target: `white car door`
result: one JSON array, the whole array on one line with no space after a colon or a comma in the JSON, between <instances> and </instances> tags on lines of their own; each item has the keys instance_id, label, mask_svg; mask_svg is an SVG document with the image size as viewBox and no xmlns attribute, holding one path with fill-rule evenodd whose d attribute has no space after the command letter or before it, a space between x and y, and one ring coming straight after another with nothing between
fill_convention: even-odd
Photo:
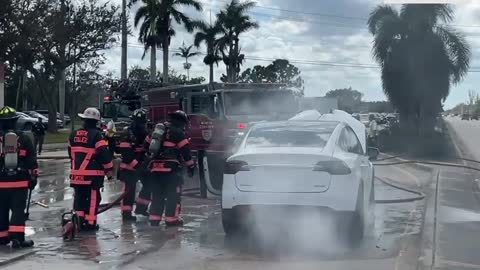
<instances>
[{"instance_id":1,"label":"white car door","mask_svg":"<svg viewBox=\"0 0 480 270\"><path fill-rule=\"evenodd\" d=\"M359 155L354 151L355 142L352 137L353 131L348 127L344 127L340 133L337 144L339 148L334 154L334 158L335 157L345 162L352 172L352 176L356 179L360 179L362 182L364 177L361 167L361 159Z\"/></svg>"},{"instance_id":2,"label":"white car door","mask_svg":"<svg viewBox=\"0 0 480 270\"><path fill-rule=\"evenodd\" d=\"M347 133L349 137L350 147L350 152L356 154L359 161L359 167L361 171L363 185L364 187L364 198L365 206L367 208L370 197L371 192L373 188L372 173L372 165L368 158L364 153L363 148L359 140L354 131L347 127Z\"/></svg>"}]
</instances>

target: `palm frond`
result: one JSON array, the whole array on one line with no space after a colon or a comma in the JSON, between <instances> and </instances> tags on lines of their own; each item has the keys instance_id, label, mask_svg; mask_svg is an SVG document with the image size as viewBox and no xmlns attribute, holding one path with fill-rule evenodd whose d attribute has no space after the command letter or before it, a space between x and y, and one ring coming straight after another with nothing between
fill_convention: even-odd
<instances>
[{"instance_id":1,"label":"palm frond","mask_svg":"<svg viewBox=\"0 0 480 270\"><path fill-rule=\"evenodd\" d=\"M194 37L194 45L197 47L199 47L201 43L207 39L207 36L205 32L197 32Z\"/></svg>"},{"instance_id":2,"label":"palm frond","mask_svg":"<svg viewBox=\"0 0 480 270\"><path fill-rule=\"evenodd\" d=\"M189 53L188 56L188 57L192 57L195 56L200 55L200 52L191 52L193 53Z\"/></svg>"},{"instance_id":3,"label":"palm frond","mask_svg":"<svg viewBox=\"0 0 480 270\"><path fill-rule=\"evenodd\" d=\"M201 3L195 0L175 0L174 5L181 5L185 6L192 7L198 11L202 11L203 9L203 7Z\"/></svg>"},{"instance_id":4,"label":"palm frond","mask_svg":"<svg viewBox=\"0 0 480 270\"><path fill-rule=\"evenodd\" d=\"M137 27L140 21L143 19L145 20L148 15L148 7L146 6L141 6L137 11L134 18L134 26Z\"/></svg>"},{"instance_id":5,"label":"palm frond","mask_svg":"<svg viewBox=\"0 0 480 270\"><path fill-rule=\"evenodd\" d=\"M370 33L374 35L375 35L380 23L384 18L391 17L397 17L399 16L397 11L392 8L391 6L385 5L381 5L377 7L370 13L370 15L367 23Z\"/></svg>"},{"instance_id":6,"label":"palm frond","mask_svg":"<svg viewBox=\"0 0 480 270\"><path fill-rule=\"evenodd\" d=\"M389 16L377 22L377 27L376 32L373 43L372 52L375 59L379 64L383 65L387 56L389 51L395 42L397 42L401 40L406 31L406 26L404 22L397 17Z\"/></svg>"},{"instance_id":7,"label":"palm frond","mask_svg":"<svg viewBox=\"0 0 480 270\"><path fill-rule=\"evenodd\" d=\"M463 35L457 31L451 28L443 26L438 26L434 29L436 33L443 42L445 44L449 57L452 62L452 68L453 83L458 83L467 74L469 67L471 55L471 51L467 41Z\"/></svg>"},{"instance_id":8,"label":"palm frond","mask_svg":"<svg viewBox=\"0 0 480 270\"><path fill-rule=\"evenodd\" d=\"M445 4L404 4L401 9L400 16L406 21L413 25L421 24L432 27L440 21L447 23L453 21L453 10L449 5Z\"/></svg>"}]
</instances>

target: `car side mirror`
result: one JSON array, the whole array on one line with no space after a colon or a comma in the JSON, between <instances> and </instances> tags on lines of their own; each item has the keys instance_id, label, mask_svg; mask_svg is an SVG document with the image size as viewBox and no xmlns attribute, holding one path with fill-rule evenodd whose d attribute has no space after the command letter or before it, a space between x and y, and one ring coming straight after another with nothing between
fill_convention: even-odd
<instances>
[{"instance_id":1,"label":"car side mirror","mask_svg":"<svg viewBox=\"0 0 480 270\"><path fill-rule=\"evenodd\" d=\"M377 160L378 156L379 156L380 152L378 148L370 147L368 147L367 150L367 156L368 156L370 161Z\"/></svg>"}]
</instances>

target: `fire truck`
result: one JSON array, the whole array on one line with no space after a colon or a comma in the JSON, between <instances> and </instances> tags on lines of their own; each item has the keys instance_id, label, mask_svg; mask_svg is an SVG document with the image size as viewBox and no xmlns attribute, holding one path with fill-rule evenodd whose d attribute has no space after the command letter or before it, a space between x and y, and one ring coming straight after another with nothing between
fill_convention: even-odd
<instances>
[{"instance_id":1,"label":"fire truck","mask_svg":"<svg viewBox=\"0 0 480 270\"><path fill-rule=\"evenodd\" d=\"M200 192L202 197L207 197L208 193L216 195L220 193L223 177L223 169L225 160L231 154L236 142L244 135L249 126L256 122L263 121L287 120L299 111L299 101L303 92L298 89L289 87L285 84L243 84L239 83L227 84L212 84L162 86L146 86L138 87L138 83L121 90L116 89L109 92L104 101L102 113L105 120L113 119L116 125L121 126L128 125L129 121L128 116L136 109L141 107L148 110L149 119L152 123L165 122L169 113L181 109L189 115L190 123L188 133L191 138L191 146L196 155L199 168ZM134 89L129 89L136 85Z\"/></svg>"}]
</instances>

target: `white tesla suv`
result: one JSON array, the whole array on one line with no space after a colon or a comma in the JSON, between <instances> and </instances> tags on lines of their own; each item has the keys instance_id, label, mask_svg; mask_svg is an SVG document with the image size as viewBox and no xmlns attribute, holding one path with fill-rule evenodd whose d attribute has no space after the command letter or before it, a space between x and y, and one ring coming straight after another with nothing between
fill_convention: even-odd
<instances>
[{"instance_id":1,"label":"white tesla suv","mask_svg":"<svg viewBox=\"0 0 480 270\"><path fill-rule=\"evenodd\" d=\"M362 239L367 210L374 201L373 194L373 167L356 134L348 124L332 121L288 121L284 122L257 123L250 129L236 149L236 153L227 159L222 190L222 219L224 230L228 236L244 228L245 216L255 207L274 209L284 207L321 209L334 214L338 229L349 238ZM376 156L379 150L373 149L371 156Z\"/></svg>"}]
</instances>

